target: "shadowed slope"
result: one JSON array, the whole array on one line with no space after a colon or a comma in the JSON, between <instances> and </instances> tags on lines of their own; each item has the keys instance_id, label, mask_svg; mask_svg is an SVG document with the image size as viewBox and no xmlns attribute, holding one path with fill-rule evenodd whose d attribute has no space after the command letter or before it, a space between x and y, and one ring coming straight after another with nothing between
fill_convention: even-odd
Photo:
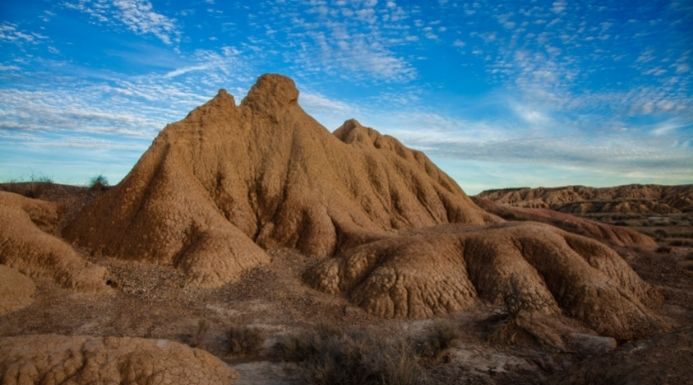
<instances>
[{"instance_id":1,"label":"shadowed slope","mask_svg":"<svg viewBox=\"0 0 693 385\"><path fill-rule=\"evenodd\" d=\"M453 181L419 152L408 149L393 138L381 135L350 120L332 135L298 106L298 92L290 79L277 75L261 76L240 106L223 90L211 101L190 113L184 120L166 127L127 177L117 186L89 205L65 231L67 237L94 251L123 258L143 259L176 265L188 272L192 281L205 286L216 286L234 279L244 270L269 261L261 247L291 247L311 255L324 257L346 248L400 229L421 227L452 222L481 224L498 220L476 206Z\"/></svg>"}]
</instances>

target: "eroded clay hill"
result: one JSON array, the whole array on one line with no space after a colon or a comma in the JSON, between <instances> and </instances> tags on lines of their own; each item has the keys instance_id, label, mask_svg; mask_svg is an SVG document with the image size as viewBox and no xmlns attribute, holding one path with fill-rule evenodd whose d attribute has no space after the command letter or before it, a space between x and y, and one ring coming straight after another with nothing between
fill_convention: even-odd
<instances>
[{"instance_id":1,"label":"eroded clay hill","mask_svg":"<svg viewBox=\"0 0 693 385\"><path fill-rule=\"evenodd\" d=\"M454 182L420 152L408 149L392 137L385 136L354 121L348 121L333 134L304 112L298 104L298 92L292 80L278 75L261 76L238 107L231 96L222 89L214 99L193 111L183 120L166 127L123 181L84 209L65 232L66 237L94 252L122 258L142 259L175 265L186 271L192 282L206 286L216 286L237 278L241 272L268 261L263 248L290 247L309 255L324 257L401 229L424 227L447 223L482 224L499 220L475 205Z\"/></svg>"},{"instance_id":2,"label":"eroded clay hill","mask_svg":"<svg viewBox=\"0 0 693 385\"><path fill-rule=\"evenodd\" d=\"M68 288L95 290L106 288L106 269L86 261L67 243L55 235L59 215L57 206L49 202L28 198L10 192L0 192L0 263L9 266L30 277L51 280L61 286Z\"/></svg>"},{"instance_id":3,"label":"eroded clay hill","mask_svg":"<svg viewBox=\"0 0 693 385\"><path fill-rule=\"evenodd\" d=\"M289 247L316 258L316 264L303 278L316 289L344 296L370 312L383 317L422 318L461 310L480 302L504 303L510 295L524 308L548 314L568 313L603 334L629 339L663 325L650 306L658 303L661 297L637 275L618 254L602 243L543 224L529 222L509 223L479 207L421 152L410 150L394 139L351 120L331 134L298 106L298 92L290 79L277 75L264 75L239 105L224 91L180 121L165 128L127 177L117 186L92 201L65 230L66 237L94 253L173 265L183 270L191 282L212 288L233 280L252 267L269 262L265 249Z\"/></svg>"},{"instance_id":4,"label":"eroded clay hill","mask_svg":"<svg viewBox=\"0 0 693 385\"><path fill-rule=\"evenodd\" d=\"M166 340L151 340L139 338L70 336L52 335L28 335L30 336L4 337L0 338L0 369L2 384L11 385L34 384L72 384L76 385L99 384L124 384L139 385L162 384L218 385L232 385L237 377L236 373L223 362L206 351L191 348L182 344Z\"/></svg>"},{"instance_id":5,"label":"eroded clay hill","mask_svg":"<svg viewBox=\"0 0 693 385\"><path fill-rule=\"evenodd\" d=\"M320 263L306 274L306 281L316 288L329 293L346 295L349 300L373 314L389 318L424 318L465 309L481 301L502 304L513 301L518 309L554 314L562 312L581 320L601 334L627 339L646 334L660 328L664 324L649 307L662 301L660 295L639 277L618 254L600 242L539 223L508 223L487 226L470 226L451 224L410 231L353 248Z\"/></svg>"},{"instance_id":6,"label":"eroded clay hill","mask_svg":"<svg viewBox=\"0 0 693 385\"><path fill-rule=\"evenodd\" d=\"M538 208L548 208L559 211L577 214L602 213L667 214L689 212L693 211L693 185L666 186L660 185L626 185L617 187L597 188L581 186L570 186L551 188L523 188L490 190L480 193L479 197L488 199L501 204L506 204L519 207Z\"/></svg>"}]
</instances>

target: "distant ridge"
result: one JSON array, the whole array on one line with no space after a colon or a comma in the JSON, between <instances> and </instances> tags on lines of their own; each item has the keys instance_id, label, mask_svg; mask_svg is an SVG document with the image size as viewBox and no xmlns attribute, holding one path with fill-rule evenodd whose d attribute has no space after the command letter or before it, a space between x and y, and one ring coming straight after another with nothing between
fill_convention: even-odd
<instances>
[{"instance_id":1,"label":"distant ridge","mask_svg":"<svg viewBox=\"0 0 693 385\"><path fill-rule=\"evenodd\" d=\"M656 214L684 213L693 211L693 185L679 185L632 184L621 186L598 188L575 185L569 186L546 188L514 188L486 190L476 196L488 199L500 204L531 208L548 208L558 211L577 214L602 213L623 213Z\"/></svg>"}]
</instances>

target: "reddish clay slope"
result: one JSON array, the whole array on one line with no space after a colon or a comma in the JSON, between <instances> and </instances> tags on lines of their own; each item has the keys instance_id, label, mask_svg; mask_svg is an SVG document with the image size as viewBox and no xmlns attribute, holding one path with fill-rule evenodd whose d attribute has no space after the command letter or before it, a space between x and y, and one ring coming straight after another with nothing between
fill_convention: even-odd
<instances>
[{"instance_id":1,"label":"reddish clay slope","mask_svg":"<svg viewBox=\"0 0 693 385\"><path fill-rule=\"evenodd\" d=\"M453 181L419 152L408 149L396 140L349 121L332 134L304 112L298 104L298 92L292 80L278 75L261 76L239 107L223 89L214 99L190 113L185 119L166 127L130 173L120 184L89 205L65 231L66 237L94 251L123 258L134 258L173 264L187 271L193 281L206 286L215 286L236 278L242 271L267 261L268 257L260 247L292 247L310 255L327 256L347 247L404 228L414 228L452 222L481 224L496 221L495 217L478 208Z\"/></svg>"},{"instance_id":2,"label":"reddish clay slope","mask_svg":"<svg viewBox=\"0 0 693 385\"><path fill-rule=\"evenodd\" d=\"M567 231L583 235L606 242L613 245L630 247L634 246L650 249L656 247L656 242L648 236L630 228L615 226L548 209L515 207L499 204L487 199L476 197L472 200L484 209L507 220L533 221L547 223Z\"/></svg>"}]
</instances>

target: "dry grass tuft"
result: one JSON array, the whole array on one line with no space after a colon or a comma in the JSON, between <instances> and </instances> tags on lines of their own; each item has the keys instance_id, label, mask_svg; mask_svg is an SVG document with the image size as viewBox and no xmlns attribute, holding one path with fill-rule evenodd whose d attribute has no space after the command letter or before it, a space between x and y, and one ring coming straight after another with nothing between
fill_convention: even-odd
<instances>
[{"instance_id":1,"label":"dry grass tuft","mask_svg":"<svg viewBox=\"0 0 693 385\"><path fill-rule=\"evenodd\" d=\"M265 337L263 333L259 328L247 327L233 327L227 332L228 346L228 354L240 356L247 356L256 354L261 350Z\"/></svg>"},{"instance_id":2,"label":"dry grass tuft","mask_svg":"<svg viewBox=\"0 0 693 385\"><path fill-rule=\"evenodd\" d=\"M424 370L418 361L415 351L407 341L400 339L393 340L362 331L347 332L330 326L320 325L315 330L306 332L296 336L287 336L273 347L274 356L278 359L297 363L300 368L300 373L307 383L321 385L413 385L427 384L427 377Z\"/></svg>"}]
</instances>

